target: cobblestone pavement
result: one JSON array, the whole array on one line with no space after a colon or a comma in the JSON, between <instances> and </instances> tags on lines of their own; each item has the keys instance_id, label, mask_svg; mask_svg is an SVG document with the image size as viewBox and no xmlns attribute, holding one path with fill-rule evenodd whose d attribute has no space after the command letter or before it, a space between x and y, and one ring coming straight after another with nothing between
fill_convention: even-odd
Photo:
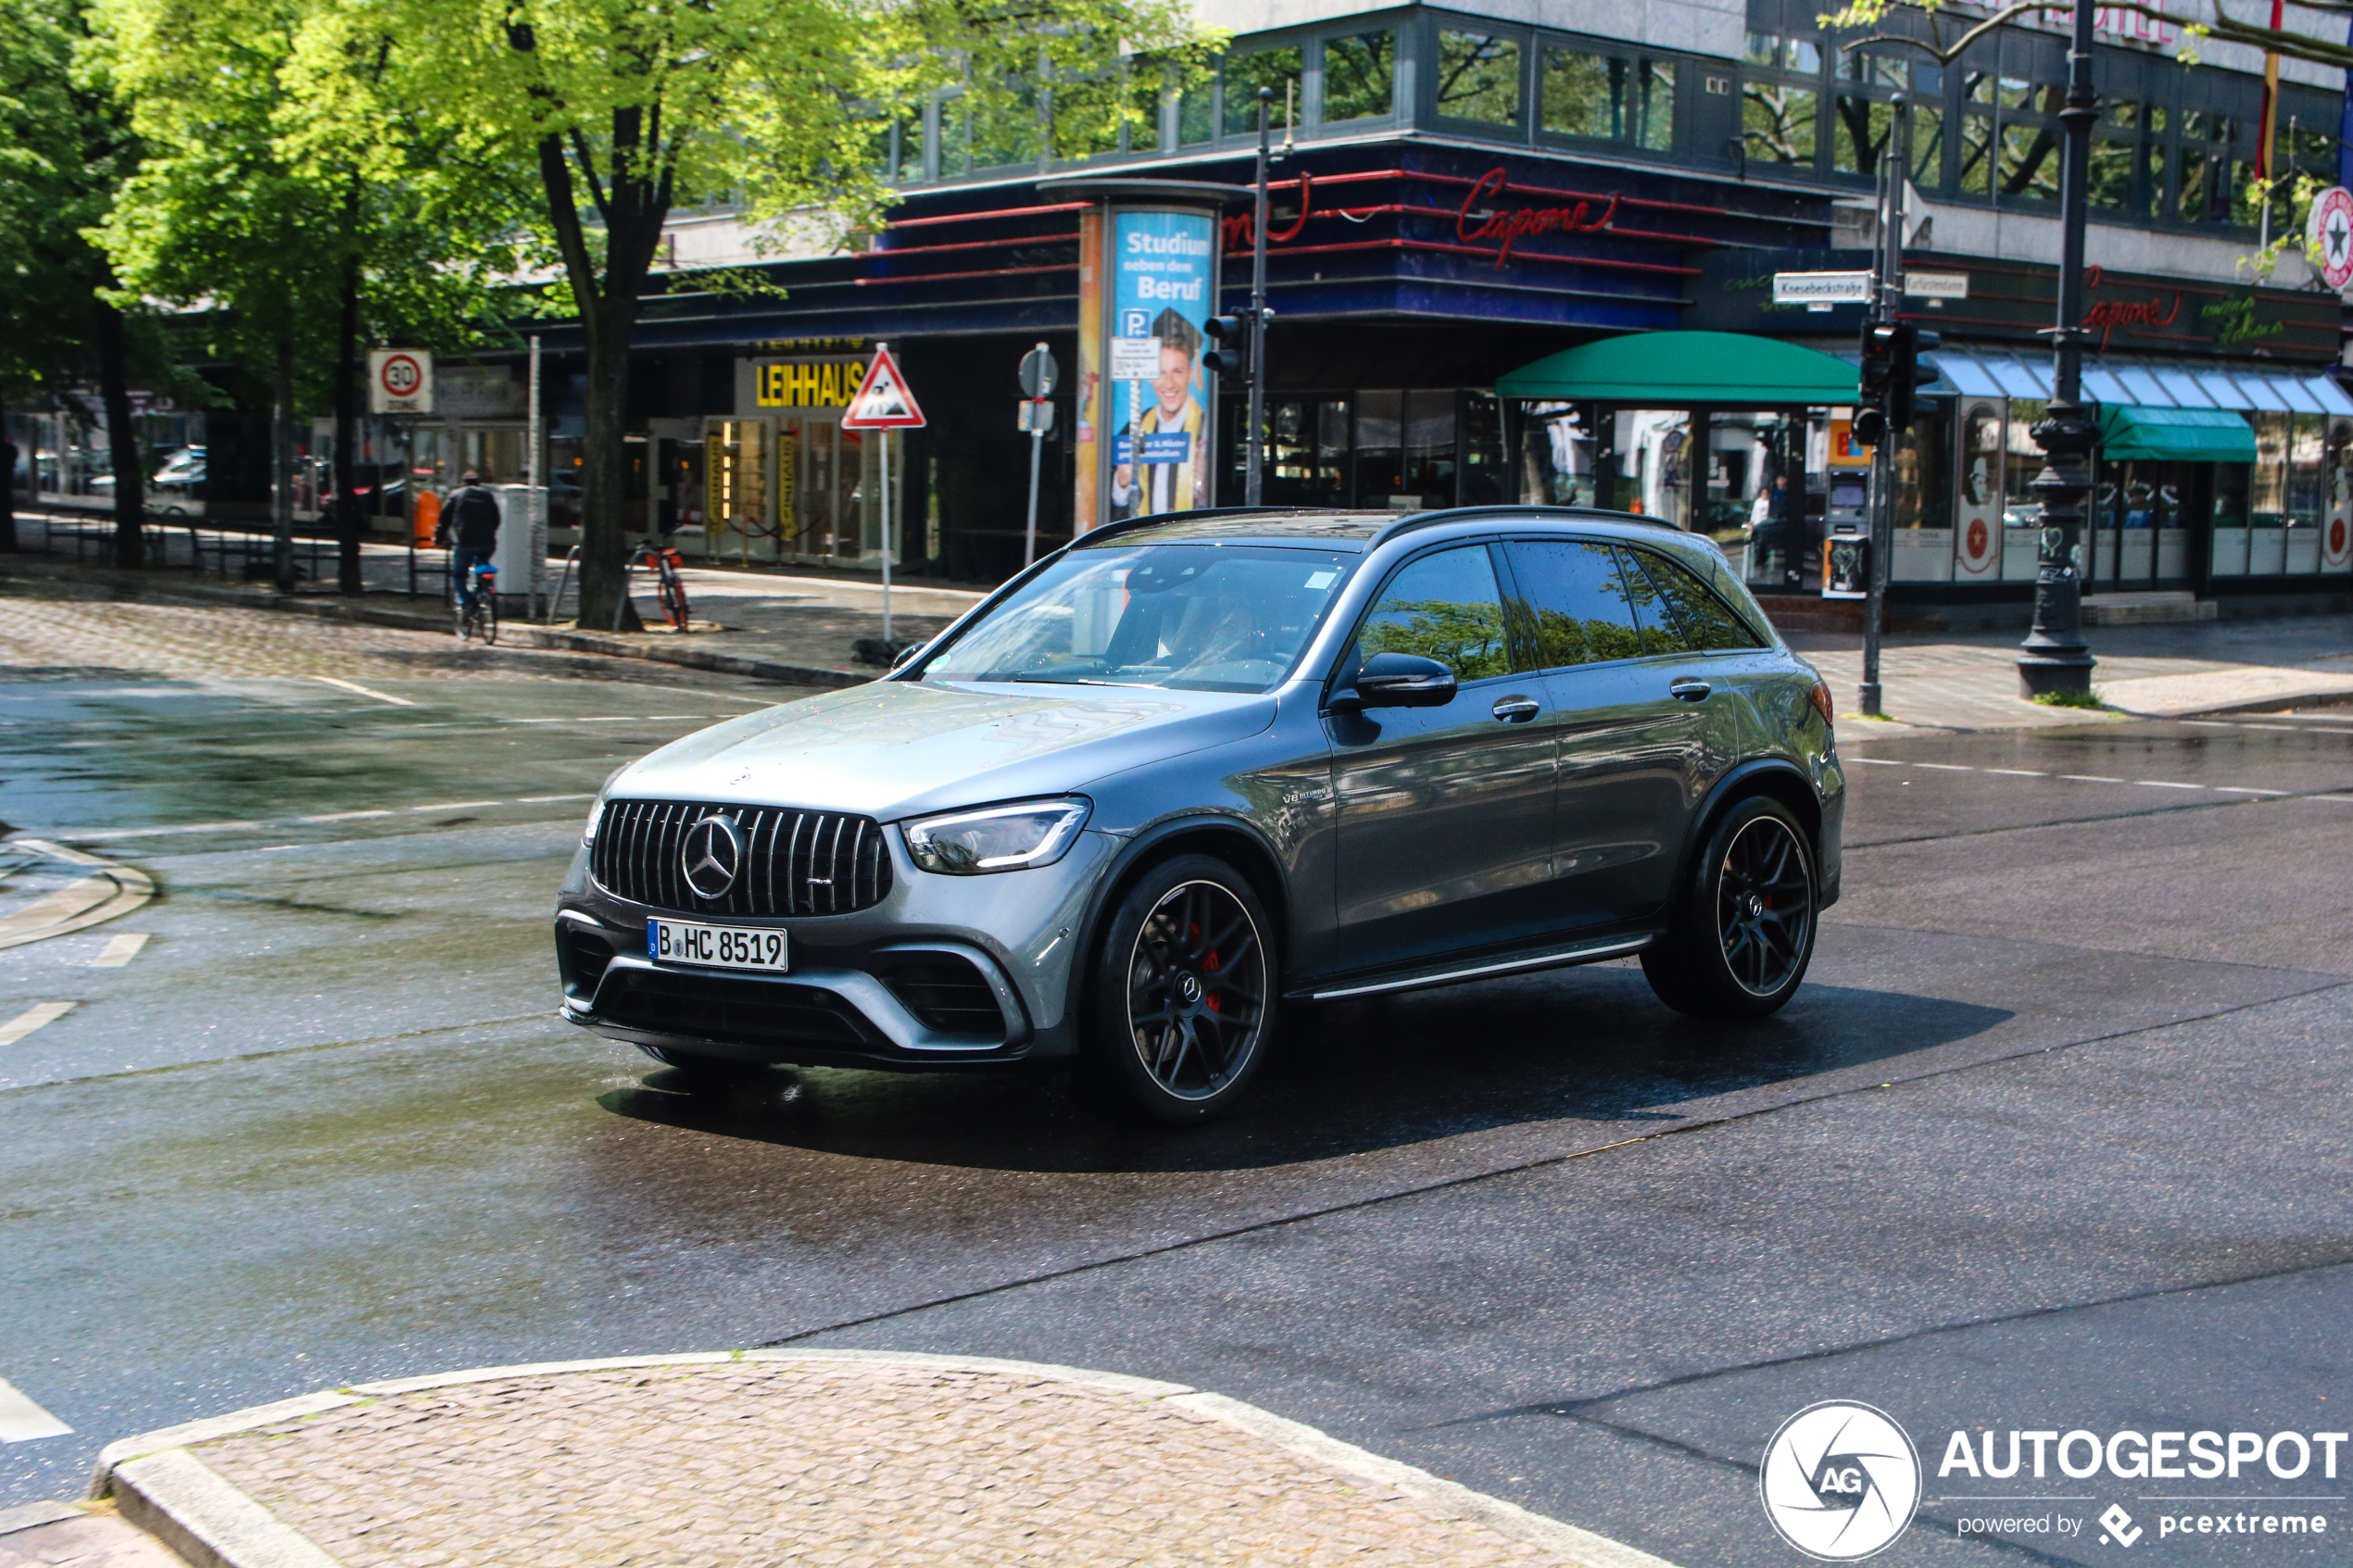
<instances>
[{"instance_id":1,"label":"cobblestone pavement","mask_svg":"<svg viewBox=\"0 0 2353 1568\"><path fill-rule=\"evenodd\" d=\"M1214 1416L1141 1392L1033 1374L875 1361L815 1360L615 1368L520 1376L399 1394L194 1446L199 1460L349 1568L750 1567L786 1563L879 1565L1338 1564L1461 1568L1562 1562L1550 1551L1383 1484L1345 1475Z\"/></svg>"},{"instance_id":2,"label":"cobblestone pavement","mask_svg":"<svg viewBox=\"0 0 2353 1568\"><path fill-rule=\"evenodd\" d=\"M187 1568L182 1560L151 1537L103 1509L83 1515L0 1535L0 1568Z\"/></svg>"},{"instance_id":3,"label":"cobblestone pavement","mask_svg":"<svg viewBox=\"0 0 2353 1568\"><path fill-rule=\"evenodd\" d=\"M606 670L611 662L590 656L460 646L448 635L291 616L263 608L104 599L95 589L52 580L0 580L0 680L90 680L133 673L188 679L305 676L355 680L519 678Z\"/></svg>"}]
</instances>

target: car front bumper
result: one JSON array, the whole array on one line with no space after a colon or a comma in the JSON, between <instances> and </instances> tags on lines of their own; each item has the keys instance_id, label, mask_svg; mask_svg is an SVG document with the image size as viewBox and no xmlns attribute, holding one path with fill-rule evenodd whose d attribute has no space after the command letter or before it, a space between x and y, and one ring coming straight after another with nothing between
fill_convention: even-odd
<instances>
[{"instance_id":1,"label":"car front bumper","mask_svg":"<svg viewBox=\"0 0 2353 1568\"><path fill-rule=\"evenodd\" d=\"M985 876L952 876L924 872L911 863L895 830L887 834L893 874L891 891L876 905L857 913L774 919L712 916L626 901L594 882L585 851L577 856L560 896L555 922L564 1018L610 1037L649 1047L749 1061L913 1069L994 1064L1067 1055L1075 1045L1067 1009L1089 897L1120 845L1114 836L1088 832L1053 866ZM655 961L647 952L647 921L654 916L787 932L791 970L774 975Z\"/></svg>"}]
</instances>

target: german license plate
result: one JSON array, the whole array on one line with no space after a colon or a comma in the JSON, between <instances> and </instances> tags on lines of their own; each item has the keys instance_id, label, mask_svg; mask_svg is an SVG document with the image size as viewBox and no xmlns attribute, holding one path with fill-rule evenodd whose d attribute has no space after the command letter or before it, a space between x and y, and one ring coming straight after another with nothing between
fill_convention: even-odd
<instances>
[{"instance_id":1,"label":"german license plate","mask_svg":"<svg viewBox=\"0 0 2353 1568\"><path fill-rule=\"evenodd\" d=\"M649 919L647 923L648 956L658 962L774 972L788 972L787 933L774 928L742 928Z\"/></svg>"}]
</instances>

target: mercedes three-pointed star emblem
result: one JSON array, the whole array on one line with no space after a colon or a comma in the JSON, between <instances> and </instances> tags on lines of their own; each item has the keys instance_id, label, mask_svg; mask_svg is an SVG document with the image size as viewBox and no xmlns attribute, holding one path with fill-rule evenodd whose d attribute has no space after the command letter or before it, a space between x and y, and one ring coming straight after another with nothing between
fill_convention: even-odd
<instances>
[{"instance_id":1,"label":"mercedes three-pointed star emblem","mask_svg":"<svg viewBox=\"0 0 2353 1568\"><path fill-rule=\"evenodd\" d=\"M714 812L700 819L689 828L681 846L681 862L686 885L701 899L715 899L723 897L733 887L742 865L742 843L734 821Z\"/></svg>"}]
</instances>

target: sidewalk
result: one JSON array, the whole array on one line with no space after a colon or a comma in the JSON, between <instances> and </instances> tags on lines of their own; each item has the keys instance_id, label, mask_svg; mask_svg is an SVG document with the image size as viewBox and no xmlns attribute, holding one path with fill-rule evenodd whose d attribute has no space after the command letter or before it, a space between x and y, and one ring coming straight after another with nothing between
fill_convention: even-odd
<instances>
[{"instance_id":1,"label":"sidewalk","mask_svg":"<svg viewBox=\"0 0 2353 1568\"><path fill-rule=\"evenodd\" d=\"M1929 728L1971 730L2112 722L2124 716L2167 717L2353 699L2353 615L2089 628L2086 634L2098 663L2093 684L2110 711L2037 707L2017 696L2018 632L1908 633L1887 637L1882 663L1883 707L1895 723ZM883 671L849 657L854 641L882 636L880 584L839 577L692 568L685 574L697 621L715 628L682 635L665 630L626 634L507 621L500 643L664 661L802 685L845 686L874 679ZM182 528L166 543L172 567L128 572L65 556L0 556L0 574L48 575L104 585L112 593L233 604L445 633L449 622L438 601L438 554L430 559L428 597L407 596L408 551L370 546L362 559L370 592L357 601L309 587L291 596L194 573ZM1791 631L1785 639L1830 680L1841 716L1856 712L1861 639L1855 633ZM985 596L975 590L925 586L894 590L894 635L913 641L928 637ZM29 553L41 538L39 529L19 529ZM69 552L71 535L60 528L56 542Z\"/></svg>"},{"instance_id":2,"label":"sidewalk","mask_svg":"<svg viewBox=\"0 0 2353 1568\"><path fill-rule=\"evenodd\" d=\"M517 617L502 622L499 644L636 658L805 685L841 686L861 684L884 672L851 658L856 640L882 637L881 584L849 577L690 568L684 573L696 630L684 635L665 628L627 634L562 624L545 628ZM450 618L440 603L444 551L418 552L418 596L409 595L410 554L404 546L363 546L362 577L368 592L355 600L332 591L334 558L330 547L319 565L330 584L307 583L291 596L239 576L244 535L229 534L227 577L216 571L221 534L207 526L174 525L156 532L160 565L129 571L107 565L104 548L112 525L62 516L47 528L41 514L19 514L19 554L0 556L0 574L63 576L123 594L271 608L439 633L450 631ZM903 640L926 639L986 596L978 590L931 585L894 585L892 635ZM661 624L641 573L632 585L641 616ZM562 565L551 559L547 578L552 592ZM567 609L576 602L576 578L564 596Z\"/></svg>"},{"instance_id":3,"label":"sidewalk","mask_svg":"<svg viewBox=\"0 0 2353 1568\"><path fill-rule=\"evenodd\" d=\"M2070 709L2035 705L2019 696L2015 663L2023 633L2015 631L1889 636L1882 650L1881 671L1885 716L1900 724L1940 729L1975 730L2111 722L2126 717L2173 717L2353 700L2353 615L2089 628L2084 634L2096 661L2093 688L2112 710ZM1842 720L1856 712L1861 671L1860 637L1855 634L1795 632L1785 639L1829 680Z\"/></svg>"},{"instance_id":4,"label":"sidewalk","mask_svg":"<svg viewBox=\"0 0 2353 1568\"><path fill-rule=\"evenodd\" d=\"M932 1565L1353 1564L1416 1568L1668 1568L1661 1560L1347 1445L1251 1406L1178 1386L1063 1367L884 1352L758 1350L495 1369L339 1389L117 1443L105 1449L94 1491L201 1568L770 1568L774 1564Z\"/></svg>"}]
</instances>

